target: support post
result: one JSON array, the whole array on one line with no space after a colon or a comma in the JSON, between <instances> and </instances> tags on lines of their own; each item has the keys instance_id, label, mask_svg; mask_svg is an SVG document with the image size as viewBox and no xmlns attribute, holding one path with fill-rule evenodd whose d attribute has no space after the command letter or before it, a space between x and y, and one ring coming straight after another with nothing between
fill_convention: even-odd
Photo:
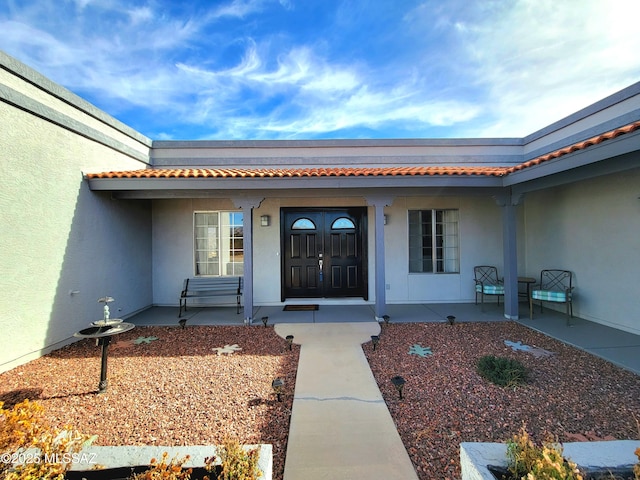
<instances>
[{"instance_id":1,"label":"support post","mask_svg":"<svg viewBox=\"0 0 640 480\"><path fill-rule=\"evenodd\" d=\"M259 207L264 198L237 198L233 199L235 206L243 210L243 251L244 255L243 292L243 299L244 303L243 314L246 323L251 324L253 319L253 222L253 209Z\"/></svg>"},{"instance_id":2,"label":"support post","mask_svg":"<svg viewBox=\"0 0 640 480\"><path fill-rule=\"evenodd\" d=\"M522 194L515 195L510 192L500 195L494 196L495 201L502 209L503 249L504 277L505 296L504 297L504 316L509 319L515 320L519 319L518 273L517 268L517 208L522 198Z\"/></svg>"},{"instance_id":3,"label":"support post","mask_svg":"<svg viewBox=\"0 0 640 480\"><path fill-rule=\"evenodd\" d=\"M381 321L386 313L386 294L385 259L384 224L384 207L392 205L393 197L377 197L367 198L367 204L374 207L375 227L375 316L377 321Z\"/></svg>"}]
</instances>

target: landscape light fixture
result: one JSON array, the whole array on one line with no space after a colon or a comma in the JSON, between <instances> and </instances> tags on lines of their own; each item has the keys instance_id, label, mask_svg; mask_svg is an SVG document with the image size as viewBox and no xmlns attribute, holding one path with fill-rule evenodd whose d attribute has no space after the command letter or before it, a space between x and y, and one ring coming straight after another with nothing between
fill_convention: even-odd
<instances>
[{"instance_id":1,"label":"landscape light fixture","mask_svg":"<svg viewBox=\"0 0 640 480\"><path fill-rule=\"evenodd\" d=\"M391 378L391 383L395 386L399 394L399 398L401 399L403 398L402 393L405 382L406 383L404 378L400 376L395 376Z\"/></svg>"},{"instance_id":2,"label":"landscape light fixture","mask_svg":"<svg viewBox=\"0 0 640 480\"><path fill-rule=\"evenodd\" d=\"M377 335L372 335L371 338L373 345L373 349L375 352L376 348L376 347L379 342L379 336Z\"/></svg>"},{"instance_id":3,"label":"landscape light fixture","mask_svg":"<svg viewBox=\"0 0 640 480\"><path fill-rule=\"evenodd\" d=\"M185 328L187 320L183 318L181 318L178 323L179 323L179 324L182 328L183 329Z\"/></svg>"},{"instance_id":4,"label":"landscape light fixture","mask_svg":"<svg viewBox=\"0 0 640 480\"><path fill-rule=\"evenodd\" d=\"M264 326L266 329L268 322L268 318L270 317L266 316L263 316L261 319Z\"/></svg>"},{"instance_id":5,"label":"landscape light fixture","mask_svg":"<svg viewBox=\"0 0 640 480\"><path fill-rule=\"evenodd\" d=\"M390 316L388 315L383 315L383 317L382 317L385 324L389 324L390 318Z\"/></svg>"},{"instance_id":6,"label":"landscape light fixture","mask_svg":"<svg viewBox=\"0 0 640 480\"><path fill-rule=\"evenodd\" d=\"M292 350L292 345L294 337L293 335L287 335L286 338L286 340L289 346L289 350Z\"/></svg>"},{"instance_id":7,"label":"landscape light fixture","mask_svg":"<svg viewBox=\"0 0 640 480\"><path fill-rule=\"evenodd\" d=\"M278 402L282 402L281 396L284 384L284 380L281 378L277 378L272 381L272 387L273 389L276 394Z\"/></svg>"},{"instance_id":8,"label":"landscape light fixture","mask_svg":"<svg viewBox=\"0 0 640 480\"><path fill-rule=\"evenodd\" d=\"M452 315L449 315L446 317L450 325L454 325L456 318L456 317Z\"/></svg>"}]
</instances>

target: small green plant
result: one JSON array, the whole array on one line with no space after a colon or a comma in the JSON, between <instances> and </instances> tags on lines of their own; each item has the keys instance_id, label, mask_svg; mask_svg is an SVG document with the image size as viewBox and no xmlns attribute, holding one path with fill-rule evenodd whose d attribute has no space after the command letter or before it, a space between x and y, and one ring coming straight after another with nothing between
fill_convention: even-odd
<instances>
[{"instance_id":1,"label":"small green plant","mask_svg":"<svg viewBox=\"0 0 640 480\"><path fill-rule=\"evenodd\" d=\"M563 458L561 445L555 441L549 440L540 445L535 444L523 425L519 433L515 435L507 444L508 470L513 477L525 480L545 480L549 479L562 480L583 480L576 464Z\"/></svg>"},{"instance_id":2,"label":"small green plant","mask_svg":"<svg viewBox=\"0 0 640 480\"><path fill-rule=\"evenodd\" d=\"M66 471L70 468L73 456L77 453L95 437L81 434L72 428L67 426L62 429L55 428L46 422L43 408L39 403L26 400L22 402L15 404L12 409L5 409L4 404L0 401L0 454L10 461L0 463L0 477L6 480L35 480L39 479L56 480L63 480ZM23 461L13 466L13 458Z\"/></svg>"},{"instance_id":3,"label":"small green plant","mask_svg":"<svg viewBox=\"0 0 640 480\"><path fill-rule=\"evenodd\" d=\"M477 365L477 372L483 377L495 384L502 386L514 387L526 383L527 377L527 371L523 364L516 360L503 357L497 357L493 355L486 355L479 359Z\"/></svg>"}]
</instances>

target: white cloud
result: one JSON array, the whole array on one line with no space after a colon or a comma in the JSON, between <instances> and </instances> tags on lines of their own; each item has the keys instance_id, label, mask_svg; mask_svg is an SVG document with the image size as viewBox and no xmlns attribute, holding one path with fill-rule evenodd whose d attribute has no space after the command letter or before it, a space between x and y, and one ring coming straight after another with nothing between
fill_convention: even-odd
<instances>
[{"instance_id":1,"label":"white cloud","mask_svg":"<svg viewBox=\"0 0 640 480\"><path fill-rule=\"evenodd\" d=\"M260 11L264 3L264 0L232 0L231 2L225 5L221 6L214 10L212 17L220 18L221 17L234 17L243 18L247 16Z\"/></svg>"},{"instance_id":2,"label":"white cloud","mask_svg":"<svg viewBox=\"0 0 640 480\"><path fill-rule=\"evenodd\" d=\"M496 121L487 125L479 133L484 136L526 135L568 115L638 80L640 76L640 42L633 19L639 17L640 4L633 0L627 0L613 3L597 0L560 2L545 0L522 0L517 2L504 4L507 8L481 22L466 25L459 30L462 42L467 45L467 50L477 84L487 89L485 108Z\"/></svg>"},{"instance_id":3,"label":"white cloud","mask_svg":"<svg viewBox=\"0 0 640 480\"><path fill-rule=\"evenodd\" d=\"M196 2L169 10L160 1L136 4L122 0L104 1L78 0L66 10L44 0L7 16L0 13L1 47L46 75L90 99L112 114L133 110L169 120L157 130L164 139L171 135L171 121L178 129L188 125L209 126L215 138L258 138L319 136L340 130L375 129L381 137L391 130L420 136L433 126L451 136L524 136L640 79L640 37L635 32L640 5L636 0L617 0L614 5L604 0L515 0L511 2L426 2L398 16L405 21L399 31L381 32L387 39L402 38L379 57L370 56L370 49L348 44L350 37L319 35L340 30L329 23L318 29L318 39L297 32L298 24L267 32L260 22L266 12L275 15L302 8L289 0L233 0L215 8ZM351 18L339 28L356 28L358 21Z\"/></svg>"}]
</instances>

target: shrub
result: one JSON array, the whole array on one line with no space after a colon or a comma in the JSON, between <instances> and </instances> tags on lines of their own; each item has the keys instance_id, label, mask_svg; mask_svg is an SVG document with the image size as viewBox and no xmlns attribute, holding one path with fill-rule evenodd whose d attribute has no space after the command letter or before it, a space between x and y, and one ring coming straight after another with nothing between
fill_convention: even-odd
<instances>
[{"instance_id":1,"label":"shrub","mask_svg":"<svg viewBox=\"0 0 640 480\"><path fill-rule=\"evenodd\" d=\"M527 378L527 371L523 364L516 360L503 357L497 357L492 355L488 355L480 358L477 364L477 371L481 376L498 385L503 386L515 387L526 382Z\"/></svg>"},{"instance_id":2,"label":"shrub","mask_svg":"<svg viewBox=\"0 0 640 480\"><path fill-rule=\"evenodd\" d=\"M206 480L212 479L227 480L257 480L261 475L258 466L259 453L258 449L245 450L236 439L225 439L218 453L221 463L219 470L215 464L216 456L205 458L205 469L214 476L207 476L202 477ZM132 475L131 480L190 480L193 469L183 467L190 457L168 459L168 453L164 452L160 461L154 458L150 463L150 468L141 473Z\"/></svg>"},{"instance_id":3,"label":"shrub","mask_svg":"<svg viewBox=\"0 0 640 480\"><path fill-rule=\"evenodd\" d=\"M563 458L561 444L549 440L541 445L536 445L527 432L524 425L519 432L507 443L508 471L515 478L530 480L544 480L548 479L567 480L583 480L576 464Z\"/></svg>"},{"instance_id":4,"label":"shrub","mask_svg":"<svg viewBox=\"0 0 640 480\"><path fill-rule=\"evenodd\" d=\"M189 480L192 470L183 468L183 464L189 459L188 455L184 458L180 459L175 458L168 461L168 453L164 452L160 461L155 458L151 459L150 464L150 468L143 472L138 474L134 474L131 478L133 480Z\"/></svg>"},{"instance_id":5,"label":"shrub","mask_svg":"<svg viewBox=\"0 0 640 480\"><path fill-rule=\"evenodd\" d=\"M256 480L262 475L258 468L259 450L257 449L244 450L238 441L234 439L228 438L223 441L222 449L219 454L222 465L222 469L221 480Z\"/></svg>"},{"instance_id":6,"label":"shrub","mask_svg":"<svg viewBox=\"0 0 640 480\"><path fill-rule=\"evenodd\" d=\"M46 422L43 414L44 410L40 404L27 399L22 402L15 404L11 410L4 409L4 404L0 401L0 454L9 458L23 458L25 462L14 467L11 462L0 462L0 476L6 480L25 480L38 479L61 480L71 464L72 454L77 453L94 438L79 433L70 427L65 427L61 429L54 428Z\"/></svg>"}]
</instances>

